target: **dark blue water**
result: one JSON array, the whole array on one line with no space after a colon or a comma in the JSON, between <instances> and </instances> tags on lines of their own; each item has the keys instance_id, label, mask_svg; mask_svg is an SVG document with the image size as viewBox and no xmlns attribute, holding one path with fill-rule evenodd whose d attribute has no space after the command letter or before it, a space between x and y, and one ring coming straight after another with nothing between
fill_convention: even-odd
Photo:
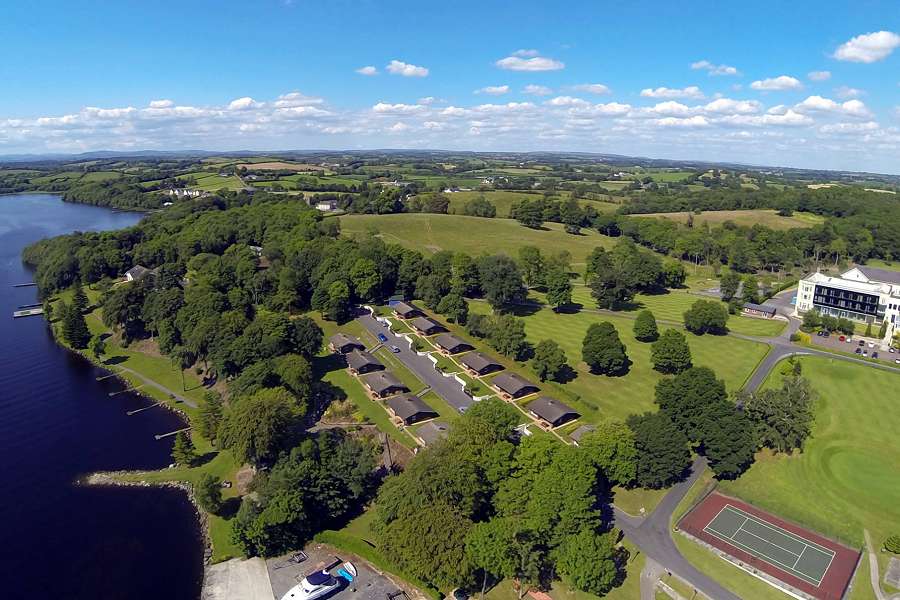
<instances>
[{"instance_id":1,"label":"dark blue water","mask_svg":"<svg viewBox=\"0 0 900 600\"><path fill-rule=\"evenodd\" d=\"M24 247L37 239L74 231L119 229L136 223L141 216L88 206L63 203L56 195L0 195L0 487L0 598L14 600L32 598L162 600L197 599L202 577L202 542L192 507L182 492L166 489L74 486L73 481L87 473L104 470L161 468L170 463L171 439L156 441L152 435L178 429L181 419L163 408L155 408L127 417L126 411L150 404L132 393L108 397L108 392L123 389L115 380L95 381L100 372L85 361L55 344L42 317L11 318L18 306L36 302L36 289L10 287L33 279L19 258Z\"/></svg>"}]
</instances>

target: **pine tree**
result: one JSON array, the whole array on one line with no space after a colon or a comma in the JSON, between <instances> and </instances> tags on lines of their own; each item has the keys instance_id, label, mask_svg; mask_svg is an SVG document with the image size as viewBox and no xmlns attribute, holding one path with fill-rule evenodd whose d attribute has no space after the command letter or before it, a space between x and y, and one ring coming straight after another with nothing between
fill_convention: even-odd
<instances>
[{"instance_id":1,"label":"pine tree","mask_svg":"<svg viewBox=\"0 0 900 600\"><path fill-rule=\"evenodd\" d=\"M653 313L649 310L643 310L638 315L634 323L633 329L635 337L638 341L647 342L655 341L659 337L657 324Z\"/></svg>"},{"instance_id":2,"label":"pine tree","mask_svg":"<svg viewBox=\"0 0 900 600\"><path fill-rule=\"evenodd\" d=\"M196 459L196 451L193 443L189 435L184 432L179 432L176 436L171 455L174 462L179 465L186 466L191 466Z\"/></svg>"},{"instance_id":3,"label":"pine tree","mask_svg":"<svg viewBox=\"0 0 900 600\"><path fill-rule=\"evenodd\" d=\"M62 316L62 336L65 341L74 348L81 349L86 348L90 340L91 335L83 315L75 305L68 305L62 302L60 311Z\"/></svg>"},{"instance_id":4,"label":"pine tree","mask_svg":"<svg viewBox=\"0 0 900 600\"><path fill-rule=\"evenodd\" d=\"M81 314L88 308L88 299L80 282L76 281L74 288L74 292L72 300L72 304Z\"/></svg>"},{"instance_id":5,"label":"pine tree","mask_svg":"<svg viewBox=\"0 0 900 600\"><path fill-rule=\"evenodd\" d=\"M216 440L223 415L223 409L222 398L218 393L210 391L203 396L205 401L201 406L198 427L201 435L212 441Z\"/></svg>"}]
</instances>

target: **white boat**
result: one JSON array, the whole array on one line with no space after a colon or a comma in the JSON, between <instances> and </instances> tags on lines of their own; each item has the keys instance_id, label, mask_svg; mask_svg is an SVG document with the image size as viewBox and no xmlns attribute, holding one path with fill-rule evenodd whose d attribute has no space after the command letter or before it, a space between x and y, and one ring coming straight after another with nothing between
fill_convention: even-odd
<instances>
[{"instance_id":1,"label":"white boat","mask_svg":"<svg viewBox=\"0 0 900 600\"><path fill-rule=\"evenodd\" d=\"M325 596L335 590L341 585L340 580L326 571L322 570L306 576L300 583L289 590L282 598L282 600L315 600Z\"/></svg>"}]
</instances>

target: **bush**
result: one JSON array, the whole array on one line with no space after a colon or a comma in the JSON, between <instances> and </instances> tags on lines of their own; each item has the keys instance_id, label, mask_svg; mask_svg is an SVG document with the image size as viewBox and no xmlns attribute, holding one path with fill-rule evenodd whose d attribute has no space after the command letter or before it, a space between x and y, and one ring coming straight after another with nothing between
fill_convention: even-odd
<instances>
[{"instance_id":1,"label":"bush","mask_svg":"<svg viewBox=\"0 0 900 600\"><path fill-rule=\"evenodd\" d=\"M894 554L900 554L900 535L891 535L885 540L884 545L885 550Z\"/></svg>"}]
</instances>

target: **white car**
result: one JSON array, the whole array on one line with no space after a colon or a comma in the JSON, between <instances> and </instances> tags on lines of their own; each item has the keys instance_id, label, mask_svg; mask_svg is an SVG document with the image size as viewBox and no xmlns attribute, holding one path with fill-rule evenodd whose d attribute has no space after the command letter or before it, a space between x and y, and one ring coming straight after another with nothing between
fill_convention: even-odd
<instances>
[{"instance_id":1,"label":"white car","mask_svg":"<svg viewBox=\"0 0 900 600\"><path fill-rule=\"evenodd\" d=\"M874 348L874 344L873 342L869 342L868 344L868 348Z\"/></svg>"},{"instance_id":2,"label":"white car","mask_svg":"<svg viewBox=\"0 0 900 600\"><path fill-rule=\"evenodd\" d=\"M282 600L315 600L323 597L340 587L341 583L339 579L333 576L326 571L322 570L309 574L297 585L291 588L282 598Z\"/></svg>"}]
</instances>

